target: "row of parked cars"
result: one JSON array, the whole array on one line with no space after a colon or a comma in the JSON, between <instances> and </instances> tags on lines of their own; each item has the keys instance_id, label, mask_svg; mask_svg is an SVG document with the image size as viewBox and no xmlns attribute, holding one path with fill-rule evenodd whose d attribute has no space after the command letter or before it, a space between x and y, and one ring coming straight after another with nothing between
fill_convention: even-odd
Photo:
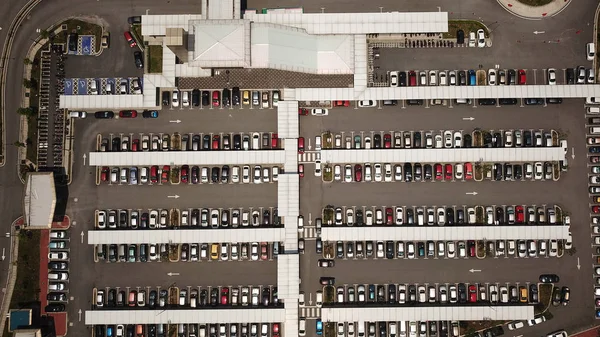
<instances>
[{"instance_id":1,"label":"row of parked cars","mask_svg":"<svg viewBox=\"0 0 600 337\"><path fill-rule=\"evenodd\" d=\"M473 86L478 85L477 81L476 70L431 70L389 71L390 87L421 86L445 86L449 85L456 86ZM526 72L522 69L489 69L487 85L526 85Z\"/></svg>"},{"instance_id":2,"label":"row of parked cars","mask_svg":"<svg viewBox=\"0 0 600 337\"><path fill-rule=\"evenodd\" d=\"M421 241L417 242L409 241L350 241L346 242L338 241L334 244L328 242L324 244L332 249L323 250L323 244L318 238L317 243L317 253L322 254L326 258L318 260L318 267L329 268L335 265L333 258L344 259L366 259L375 258L398 259L433 258L474 258L483 255L491 257L558 257L558 240L506 240L486 241L485 245L486 253L477 253L476 240L460 241Z\"/></svg>"},{"instance_id":3,"label":"row of parked cars","mask_svg":"<svg viewBox=\"0 0 600 337\"><path fill-rule=\"evenodd\" d=\"M315 151L322 150L322 142L330 143L333 149L378 149L403 148L407 149L416 148L438 149L445 148L475 148L473 140L475 131L471 133L460 131L447 130L442 132L432 131L399 131L386 133L382 132L372 132L366 135L345 136L341 134L327 134L315 137ZM503 130L484 132L482 136L482 148L538 147L549 147L558 146L554 142L551 131L528 129L517 129L513 130Z\"/></svg>"},{"instance_id":4,"label":"row of parked cars","mask_svg":"<svg viewBox=\"0 0 600 337\"><path fill-rule=\"evenodd\" d=\"M181 107L228 107L246 105L264 108L277 107L278 103L281 99L281 95L279 90L265 90L261 91L255 90L242 90L238 87L234 87L230 89L228 87L221 90L215 90L211 91L195 89L191 90L176 90L171 92L165 91L162 94L162 101L164 106Z\"/></svg>"},{"instance_id":5,"label":"row of parked cars","mask_svg":"<svg viewBox=\"0 0 600 337\"><path fill-rule=\"evenodd\" d=\"M180 167L167 165L160 166L156 165L148 167L146 166L140 167L113 167L103 166L100 171L100 181L105 183L116 184L142 185L145 184L163 184L176 182L184 184L204 184L209 183L213 184L244 183L253 183L255 184L277 182L279 174L282 170L279 166L266 166L256 165L252 166L248 165L231 167L228 165L208 167L204 167L184 165ZM174 175L171 171L174 167L178 169L178 174Z\"/></svg>"},{"instance_id":6,"label":"row of parked cars","mask_svg":"<svg viewBox=\"0 0 600 337\"><path fill-rule=\"evenodd\" d=\"M231 324L175 324L171 325L176 332L178 337L259 337L276 337L280 336L280 323L243 323L241 324L233 323ZM172 336L169 332L169 325L165 324L132 324L128 325L96 325L94 330L95 332L95 337L130 337L134 336L163 337Z\"/></svg>"},{"instance_id":7,"label":"row of parked cars","mask_svg":"<svg viewBox=\"0 0 600 337\"><path fill-rule=\"evenodd\" d=\"M527 224L532 225L561 224L564 220L559 218L562 211L558 206L545 206L511 205L507 206L474 206L470 207L456 206L444 206L440 207L430 206L401 206L379 207L333 207L333 218L324 224L329 226L398 225L416 225L420 226L427 225L473 225L477 224L488 225L504 225ZM321 219L317 219L316 227L320 227ZM478 207L482 211L478 219L477 211ZM326 208L323 213L327 212Z\"/></svg>"},{"instance_id":8,"label":"row of parked cars","mask_svg":"<svg viewBox=\"0 0 600 337\"><path fill-rule=\"evenodd\" d=\"M265 286L240 286L236 287L196 287L180 288L174 287L149 290L131 289L127 291L111 288L105 290L95 289L95 305L97 309L104 308L108 309L118 307L144 308L153 309L157 308L174 307L194 308L224 306L236 306L267 307L280 305L277 287Z\"/></svg>"},{"instance_id":9,"label":"row of parked cars","mask_svg":"<svg viewBox=\"0 0 600 337\"><path fill-rule=\"evenodd\" d=\"M362 322L341 322L333 323L333 333L340 337L353 337L357 335L361 337L367 336L372 337L378 336L383 337L406 336L417 337L425 337L429 334L430 337L435 337L439 335L441 337L459 337L460 333L459 322L455 321L398 321ZM316 335L323 335L323 323L319 318L316 322ZM300 327L304 326L301 318L300 323Z\"/></svg>"},{"instance_id":10,"label":"row of parked cars","mask_svg":"<svg viewBox=\"0 0 600 337\"><path fill-rule=\"evenodd\" d=\"M63 230L51 230L49 234L48 273L48 287L46 297L48 304L45 308L47 312L58 312L65 311L66 307L67 297L69 277L69 266L68 259L69 241L67 231Z\"/></svg>"},{"instance_id":11,"label":"row of parked cars","mask_svg":"<svg viewBox=\"0 0 600 337\"><path fill-rule=\"evenodd\" d=\"M169 227L195 227L217 229L245 227L262 227L281 226L281 219L278 215L277 208L261 208L242 209L244 208L222 209L198 208L174 210L176 209L150 209L146 210L136 209L128 209L98 210L96 214L96 227L99 229L161 229ZM174 216L174 212L179 213Z\"/></svg>"},{"instance_id":12,"label":"row of parked cars","mask_svg":"<svg viewBox=\"0 0 600 337\"><path fill-rule=\"evenodd\" d=\"M588 173L588 191L592 199L590 206L590 214L591 212L590 225L592 227L593 249L593 263L595 283L596 287L594 292L595 300L595 318L600 320L600 247L596 247L600 244L600 217L595 215L600 213L600 207L596 204L600 203L600 172L600 166L590 166ZM600 138L597 134L600 134L600 118L594 116L587 118L587 124L591 126L587 130L587 146L589 154L595 154L599 152ZM590 164L597 164L600 160L599 156L589 156ZM594 107L587 107L585 113L593 115L598 113Z\"/></svg>"},{"instance_id":13,"label":"row of parked cars","mask_svg":"<svg viewBox=\"0 0 600 337\"><path fill-rule=\"evenodd\" d=\"M318 306L325 305L353 304L357 303L368 304L456 304L479 303L505 304L512 303L535 304L539 303L539 291L537 282L527 285L494 284L472 283L458 283L456 284L425 285L413 284L389 284L377 285L373 284L342 286L325 286L322 294L319 290L316 297ZM570 298L570 289L566 287L557 287L560 295L559 303L567 305ZM540 283L557 283L559 279L558 275L550 274L540 275Z\"/></svg>"},{"instance_id":14,"label":"row of parked cars","mask_svg":"<svg viewBox=\"0 0 600 337\"><path fill-rule=\"evenodd\" d=\"M95 247L98 261L115 262L144 262L167 261L171 251L175 251L177 256L173 261L191 262L204 261L242 261L246 260L253 261L264 261L279 254L279 243L255 242L250 243L209 243L159 244L121 244L99 245Z\"/></svg>"},{"instance_id":15,"label":"row of parked cars","mask_svg":"<svg viewBox=\"0 0 600 337\"><path fill-rule=\"evenodd\" d=\"M141 135L141 137L135 137L131 135L113 136L101 138L98 150L101 152L130 152L147 151L188 151L211 150L271 150L280 148L280 141L277 133L263 132L254 132L249 134L239 133L227 133L223 134L209 133L174 135L180 137L180 145L172 144L173 140L170 134L157 134Z\"/></svg>"}]
</instances>

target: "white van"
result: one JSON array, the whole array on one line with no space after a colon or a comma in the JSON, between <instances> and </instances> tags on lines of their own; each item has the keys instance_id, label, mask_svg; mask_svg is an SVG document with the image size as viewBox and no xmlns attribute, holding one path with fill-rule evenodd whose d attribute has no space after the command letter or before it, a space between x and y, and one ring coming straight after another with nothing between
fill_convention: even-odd
<instances>
[{"instance_id":1,"label":"white van","mask_svg":"<svg viewBox=\"0 0 600 337\"><path fill-rule=\"evenodd\" d=\"M399 321L399 336L402 337L406 337L406 331L407 333L406 326L406 321Z\"/></svg>"},{"instance_id":2,"label":"white van","mask_svg":"<svg viewBox=\"0 0 600 337\"><path fill-rule=\"evenodd\" d=\"M274 166L273 168L272 166L272 180L273 182L277 182L278 180L279 171L279 167L278 166Z\"/></svg>"},{"instance_id":3,"label":"white van","mask_svg":"<svg viewBox=\"0 0 600 337\"><path fill-rule=\"evenodd\" d=\"M233 183L239 183L240 179L240 167L238 166L233 166L231 175L231 179Z\"/></svg>"},{"instance_id":4,"label":"white van","mask_svg":"<svg viewBox=\"0 0 600 337\"><path fill-rule=\"evenodd\" d=\"M305 293L301 291L299 294L299 304L300 306L304 306L305 304Z\"/></svg>"},{"instance_id":5,"label":"white van","mask_svg":"<svg viewBox=\"0 0 600 337\"><path fill-rule=\"evenodd\" d=\"M300 318L299 322L299 326L298 330L299 336L305 336L306 334L306 319L304 318Z\"/></svg>"},{"instance_id":6,"label":"white van","mask_svg":"<svg viewBox=\"0 0 600 337\"><path fill-rule=\"evenodd\" d=\"M600 107L587 107L587 113L590 114L599 114L600 112Z\"/></svg>"},{"instance_id":7,"label":"white van","mask_svg":"<svg viewBox=\"0 0 600 337\"><path fill-rule=\"evenodd\" d=\"M396 337L397 335L396 323L394 322L390 322L389 325L389 336L392 337Z\"/></svg>"},{"instance_id":8,"label":"white van","mask_svg":"<svg viewBox=\"0 0 600 337\"><path fill-rule=\"evenodd\" d=\"M259 150L260 148L260 137L259 133L253 133L252 138L252 150Z\"/></svg>"},{"instance_id":9,"label":"white van","mask_svg":"<svg viewBox=\"0 0 600 337\"><path fill-rule=\"evenodd\" d=\"M595 52L595 47L594 43L588 43L586 46L586 53L587 59L588 61L592 61L594 60Z\"/></svg>"},{"instance_id":10,"label":"white van","mask_svg":"<svg viewBox=\"0 0 600 337\"><path fill-rule=\"evenodd\" d=\"M87 112L83 111L70 111L69 113L69 117L74 118L86 118L87 114Z\"/></svg>"},{"instance_id":11,"label":"white van","mask_svg":"<svg viewBox=\"0 0 600 337\"><path fill-rule=\"evenodd\" d=\"M317 291L316 294L316 305L317 307L321 307L323 303L323 295L322 291Z\"/></svg>"},{"instance_id":12,"label":"white van","mask_svg":"<svg viewBox=\"0 0 600 337\"><path fill-rule=\"evenodd\" d=\"M476 47L476 37L475 32L470 32L469 35L469 47Z\"/></svg>"},{"instance_id":13,"label":"white van","mask_svg":"<svg viewBox=\"0 0 600 337\"><path fill-rule=\"evenodd\" d=\"M298 218L298 232L303 232L304 228L304 219L302 215L299 215Z\"/></svg>"},{"instance_id":14,"label":"white van","mask_svg":"<svg viewBox=\"0 0 600 337\"><path fill-rule=\"evenodd\" d=\"M589 133L592 134L600 134L600 127L590 127L589 129Z\"/></svg>"},{"instance_id":15,"label":"white van","mask_svg":"<svg viewBox=\"0 0 600 337\"><path fill-rule=\"evenodd\" d=\"M364 337L365 335L365 323L363 322L358 322L357 329L358 337Z\"/></svg>"},{"instance_id":16,"label":"white van","mask_svg":"<svg viewBox=\"0 0 600 337\"><path fill-rule=\"evenodd\" d=\"M316 136L315 139L315 149L316 151L320 151L322 149L321 146L321 136Z\"/></svg>"}]
</instances>

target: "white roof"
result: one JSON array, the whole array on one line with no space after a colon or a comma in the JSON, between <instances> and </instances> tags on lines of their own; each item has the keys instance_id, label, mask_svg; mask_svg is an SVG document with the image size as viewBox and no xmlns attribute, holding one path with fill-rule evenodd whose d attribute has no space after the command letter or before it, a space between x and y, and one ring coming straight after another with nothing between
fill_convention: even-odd
<instances>
[{"instance_id":1,"label":"white roof","mask_svg":"<svg viewBox=\"0 0 600 337\"><path fill-rule=\"evenodd\" d=\"M352 74L354 69L354 37L350 35L309 35L302 29L267 23L254 23L251 30L252 68L268 68L318 74Z\"/></svg>"},{"instance_id":2,"label":"white roof","mask_svg":"<svg viewBox=\"0 0 600 337\"><path fill-rule=\"evenodd\" d=\"M202 0L202 13L207 13L207 19L211 20L220 19L234 19L234 0Z\"/></svg>"},{"instance_id":3,"label":"white roof","mask_svg":"<svg viewBox=\"0 0 600 337\"><path fill-rule=\"evenodd\" d=\"M468 99L491 98L549 98L553 97L568 98L600 97L600 84L581 84L579 85L527 85L467 86L429 86L407 87L370 87L363 90L355 88L296 88L295 99L299 101L351 100L421 99L454 99L461 98ZM290 97L286 92L283 97Z\"/></svg>"},{"instance_id":4,"label":"white roof","mask_svg":"<svg viewBox=\"0 0 600 337\"><path fill-rule=\"evenodd\" d=\"M418 12L402 13L398 12L380 13L292 13L270 12L266 14L245 13L244 18L259 23L272 23L305 29L308 34L362 34L385 33L407 33L448 32L448 12Z\"/></svg>"},{"instance_id":5,"label":"white roof","mask_svg":"<svg viewBox=\"0 0 600 337\"><path fill-rule=\"evenodd\" d=\"M288 138L299 138L299 126L298 101L279 101L277 109L277 131L279 139Z\"/></svg>"},{"instance_id":6,"label":"white roof","mask_svg":"<svg viewBox=\"0 0 600 337\"><path fill-rule=\"evenodd\" d=\"M235 228L233 229L188 229L166 230L137 230L133 231L127 230L94 230L88 231L88 244L118 244L183 243L203 242L212 243L243 242L279 242L283 240L284 236L284 228Z\"/></svg>"},{"instance_id":7,"label":"white roof","mask_svg":"<svg viewBox=\"0 0 600 337\"><path fill-rule=\"evenodd\" d=\"M286 302L289 300L298 300L300 278L299 273L300 266L299 265L299 254L289 254L279 254L277 257L277 276L278 298Z\"/></svg>"},{"instance_id":8,"label":"white roof","mask_svg":"<svg viewBox=\"0 0 600 337\"><path fill-rule=\"evenodd\" d=\"M545 147L541 148L478 148L410 149L354 149L332 150L321 150L321 157L323 163L369 163L373 162L378 163L444 163L509 162L560 161L564 160L566 152L563 147Z\"/></svg>"},{"instance_id":9,"label":"white roof","mask_svg":"<svg viewBox=\"0 0 600 337\"><path fill-rule=\"evenodd\" d=\"M337 227L323 226L321 235L322 241L380 241L384 240L405 241L423 241L427 240L442 241L469 240L552 240L568 239L569 235L569 226L559 225L553 225L543 226L539 225L521 226L503 226L469 225L467 226L397 226L377 227L373 226L349 227L344 226Z\"/></svg>"},{"instance_id":10,"label":"white roof","mask_svg":"<svg viewBox=\"0 0 600 337\"><path fill-rule=\"evenodd\" d=\"M25 223L29 226L34 227L39 227L50 228L54 214L56 199L53 172L37 172L35 173L28 173L26 179L24 202Z\"/></svg>"},{"instance_id":11,"label":"white roof","mask_svg":"<svg viewBox=\"0 0 600 337\"><path fill-rule=\"evenodd\" d=\"M182 28L187 29L190 20L198 20L202 19L202 15L198 14L183 14L179 15L142 15L142 36L162 36L166 35L166 28Z\"/></svg>"},{"instance_id":12,"label":"white roof","mask_svg":"<svg viewBox=\"0 0 600 337\"><path fill-rule=\"evenodd\" d=\"M354 56L354 91L363 91L367 88L368 76L368 69L367 71L369 57L368 56L369 48L367 44L367 40L366 35L354 35L354 49L355 47Z\"/></svg>"},{"instance_id":13,"label":"white roof","mask_svg":"<svg viewBox=\"0 0 600 337\"><path fill-rule=\"evenodd\" d=\"M258 309L254 308L248 309L236 308L238 309L220 309L216 310L206 309L193 310L189 309L155 310L105 310L85 311L85 325L92 325L121 324L168 324L201 323L254 323L258 322L265 323L274 323L283 322L285 317L285 310L282 308Z\"/></svg>"},{"instance_id":14,"label":"white roof","mask_svg":"<svg viewBox=\"0 0 600 337\"><path fill-rule=\"evenodd\" d=\"M89 166L138 166L161 165L222 165L226 164L231 165L244 165L257 164L274 165L284 163L284 150L257 150L253 151L168 151L146 152L89 152Z\"/></svg>"},{"instance_id":15,"label":"white roof","mask_svg":"<svg viewBox=\"0 0 600 337\"><path fill-rule=\"evenodd\" d=\"M200 20L191 23L191 34L194 38L193 45L193 59L192 63L196 66L205 67L249 67L250 51L250 22L246 20Z\"/></svg>"},{"instance_id":16,"label":"white roof","mask_svg":"<svg viewBox=\"0 0 600 337\"><path fill-rule=\"evenodd\" d=\"M152 97L156 97L155 90L150 90L148 93L131 95L60 95L60 103L59 105L61 109L80 110L95 110L118 109L155 108L156 104L155 100L152 100L151 104L145 102L144 97L145 95L149 95Z\"/></svg>"},{"instance_id":17,"label":"white roof","mask_svg":"<svg viewBox=\"0 0 600 337\"><path fill-rule=\"evenodd\" d=\"M288 173L284 174L280 174L277 186L278 210L278 216L281 216L283 220L285 230L284 237L284 244L287 250L292 251L297 250L298 244L298 227L299 205L299 175L295 173Z\"/></svg>"},{"instance_id":18,"label":"white roof","mask_svg":"<svg viewBox=\"0 0 600 337\"><path fill-rule=\"evenodd\" d=\"M368 321L372 322L381 321L440 321L444 320L469 321L473 321L490 320L494 321L503 320L521 320L534 318L534 306L530 305L518 305L514 306L502 305L495 306L491 305L447 306L428 305L419 307L406 305L408 306L374 307L362 307L358 309L356 307L336 308L323 307L321 310L321 317L323 322L363 322Z\"/></svg>"}]
</instances>

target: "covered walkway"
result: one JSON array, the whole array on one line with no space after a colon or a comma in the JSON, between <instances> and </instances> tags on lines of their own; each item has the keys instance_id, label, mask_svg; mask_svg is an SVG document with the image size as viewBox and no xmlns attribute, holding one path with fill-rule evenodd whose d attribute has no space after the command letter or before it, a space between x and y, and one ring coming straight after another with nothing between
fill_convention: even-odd
<instances>
[{"instance_id":1,"label":"covered walkway","mask_svg":"<svg viewBox=\"0 0 600 337\"><path fill-rule=\"evenodd\" d=\"M89 152L89 166L140 166L163 165L229 165L250 165L254 164L277 165L284 163L285 157L284 150L262 150L240 151L167 151L145 152Z\"/></svg>"}]
</instances>

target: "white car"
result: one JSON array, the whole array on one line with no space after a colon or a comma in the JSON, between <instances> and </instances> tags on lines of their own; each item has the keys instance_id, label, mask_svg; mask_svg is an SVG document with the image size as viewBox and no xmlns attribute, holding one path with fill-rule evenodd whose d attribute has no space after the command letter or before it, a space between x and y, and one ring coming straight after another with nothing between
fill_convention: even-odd
<instances>
[{"instance_id":1,"label":"white car","mask_svg":"<svg viewBox=\"0 0 600 337\"><path fill-rule=\"evenodd\" d=\"M541 315L536 317L532 320L527 320L528 327L529 326L533 326L542 323L546 321L546 318L543 316Z\"/></svg>"},{"instance_id":2,"label":"white car","mask_svg":"<svg viewBox=\"0 0 600 337\"><path fill-rule=\"evenodd\" d=\"M171 98L172 106L174 107L178 107L179 105L179 92L177 91L173 91L172 94L172 100Z\"/></svg>"},{"instance_id":3,"label":"white car","mask_svg":"<svg viewBox=\"0 0 600 337\"><path fill-rule=\"evenodd\" d=\"M104 229L106 226L106 212L104 211L98 211L97 223L97 227L101 229Z\"/></svg>"},{"instance_id":4,"label":"white car","mask_svg":"<svg viewBox=\"0 0 600 337\"><path fill-rule=\"evenodd\" d=\"M461 148L462 146L462 134L460 131L456 131L455 133L454 131L454 147L457 148Z\"/></svg>"},{"instance_id":5,"label":"white car","mask_svg":"<svg viewBox=\"0 0 600 337\"><path fill-rule=\"evenodd\" d=\"M455 176L456 180L462 180L464 175L464 166L462 163L459 163L455 164Z\"/></svg>"},{"instance_id":6,"label":"white car","mask_svg":"<svg viewBox=\"0 0 600 337\"><path fill-rule=\"evenodd\" d=\"M378 163L374 165L374 178L375 182L380 182L383 180L382 169L382 165Z\"/></svg>"},{"instance_id":7,"label":"white car","mask_svg":"<svg viewBox=\"0 0 600 337\"><path fill-rule=\"evenodd\" d=\"M453 142L452 135L452 131L445 131L444 134L444 147L447 148L452 148Z\"/></svg>"},{"instance_id":8,"label":"white car","mask_svg":"<svg viewBox=\"0 0 600 337\"><path fill-rule=\"evenodd\" d=\"M183 91L182 94L182 106L184 107L188 107L190 103L189 98L189 92L187 91Z\"/></svg>"},{"instance_id":9,"label":"white car","mask_svg":"<svg viewBox=\"0 0 600 337\"><path fill-rule=\"evenodd\" d=\"M251 245L251 260L253 261L257 261L259 258L259 245L257 242L253 242Z\"/></svg>"},{"instance_id":10,"label":"white car","mask_svg":"<svg viewBox=\"0 0 600 337\"><path fill-rule=\"evenodd\" d=\"M248 165L244 165L242 169L242 183L250 183L250 168Z\"/></svg>"},{"instance_id":11,"label":"white car","mask_svg":"<svg viewBox=\"0 0 600 337\"><path fill-rule=\"evenodd\" d=\"M254 170L253 183L258 184L259 184L262 182L261 177L261 167L262 166L258 165L254 167Z\"/></svg>"},{"instance_id":12,"label":"white car","mask_svg":"<svg viewBox=\"0 0 600 337\"><path fill-rule=\"evenodd\" d=\"M48 259L51 260L68 260L68 253L66 252L53 252L48 254Z\"/></svg>"},{"instance_id":13,"label":"white car","mask_svg":"<svg viewBox=\"0 0 600 337\"><path fill-rule=\"evenodd\" d=\"M433 86L437 85L437 75L436 71L433 70L429 72L429 85Z\"/></svg>"},{"instance_id":14,"label":"white car","mask_svg":"<svg viewBox=\"0 0 600 337\"><path fill-rule=\"evenodd\" d=\"M427 75L425 71L421 71L419 74L419 81L421 86L426 86L427 84Z\"/></svg>"},{"instance_id":15,"label":"white car","mask_svg":"<svg viewBox=\"0 0 600 337\"><path fill-rule=\"evenodd\" d=\"M334 180L337 181L341 181L342 178L341 173L341 166L339 165L335 165L334 168Z\"/></svg>"},{"instance_id":16,"label":"white car","mask_svg":"<svg viewBox=\"0 0 600 337\"><path fill-rule=\"evenodd\" d=\"M320 108L316 108L311 110L311 114L314 116L324 116L328 115L328 109Z\"/></svg>"},{"instance_id":17,"label":"white car","mask_svg":"<svg viewBox=\"0 0 600 337\"><path fill-rule=\"evenodd\" d=\"M536 162L534 172L535 180L541 180L543 177L543 163L541 162Z\"/></svg>"},{"instance_id":18,"label":"white car","mask_svg":"<svg viewBox=\"0 0 600 337\"><path fill-rule=\"evenodd\" d=\"M358 106L361 107L375 107L376 105L376 101L372 100L361 100L363 101L358 101Z\"/></svg>"},{"instance_id":19,"label":"white car","mask_svg":"<svg viewBox=\"0 0 600 337\"><path fill-rule=\"evenodd\" d=\"M548 84L551 85L556 85L556 69L554 68L549 68L548 71Z\"/></svg>"},{"instance_id":20,"label":"white car","mask_svg":"<svg viewBox=\"0 0 600 337\"><path fill-rule=\"evenodd\" d=\"M450 71L449 74L449 85L457 85L457 79L456 72L454 71Z\"/></svg>"},{"instance_id":21,"label":"white car","mask_svg":"<svg viewBox=\"0 0 600 337\"><path fill-rule=\"evenodd\" d=\"M392 71L389 73L390 79L390 86L393 87L398 87L399 85L399 76L397 71Z\"/></svg>"},{"instance_id":22,"label":"white car","mask_svg":"<svg viewBox=\"0 0 600 337\"><path fill-rule=\"evenodd\" d=\"M497 77L496 79L497 74L495 69L489 69L488 74L488 85L496 85L497 83Z\"/></svg>"},{"instance_id":23,"label":"white car","mask_svg":"<svg viewBox=\"0 0 600 337\"><path fill-rule=\"evenodd\" d=\"M321 160L319 159L318 158L315 162L315 175L316 177L320 177L322 175L321 168Z\"/></svg>"},{"instance_id":24,"label":"white car","mask_svg":"<svg viewBox=\"0 0 600 337\"><path fill-rule=\"evenodd\" d=\"M568 335L566 331L565 330L562 330L558 331L548 334L546 337L568 337Z\"/></svg>"},{"instance_id":25,"label":"white car","mask_svg":"<svg viewBox=\"0 0 600 337\"><path fill-rule=\"evenodd\" d=\"M483 29L479 29L477 32L477 37L478 47L481 48L485 47L486 43L485 42L485 34Z\"/></svg>"},{"instance_id":26,"label":"white car","mask_svg":"<svg viewBox=\"0 0 600 337\"><path fill-rule=\"evenodd\" d=\"M352 182L352 166L349 164L345 166L345 170L344 179L345 182Z\"/></svg>"}]
</instances>

